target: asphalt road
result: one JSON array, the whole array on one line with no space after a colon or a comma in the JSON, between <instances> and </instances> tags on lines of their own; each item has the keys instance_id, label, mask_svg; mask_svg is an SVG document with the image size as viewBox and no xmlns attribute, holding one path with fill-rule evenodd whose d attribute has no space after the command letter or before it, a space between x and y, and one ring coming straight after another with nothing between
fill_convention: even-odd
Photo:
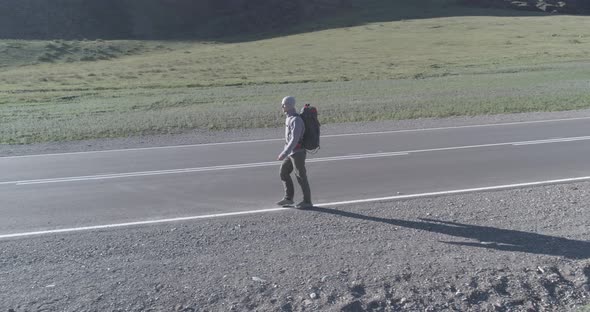
<instances>
[{"instance_id":1,"label":"asphalt road","mask_svg":"<svg viewBox=\"0 0 590 312\"><path fill-rule=\"evenodd\" d=\"M282 147L282 139L216 144L62 154L7 157L0 158L0 235L174 218L275 208L274 203L282 197L282 188L278 175L280 162L275 160ZM324 206L339 202L366 200L386 197L470 189L590 176L590 164L587 156L590 152L590 119L572 119L566 120L394 131L388 132L323 136L321 151L308 157L308 170L314 204ZM296 188L296 200L301 198Z\"/></svg>"}]
</instances>

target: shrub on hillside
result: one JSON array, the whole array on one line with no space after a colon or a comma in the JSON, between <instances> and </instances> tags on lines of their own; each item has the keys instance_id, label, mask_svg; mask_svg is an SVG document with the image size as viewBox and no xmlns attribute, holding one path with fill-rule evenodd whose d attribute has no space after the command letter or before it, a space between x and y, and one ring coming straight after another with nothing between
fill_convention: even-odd
<instances>
[{"instance_id":1,"label":"shrub on hillside","mask_svg":"<svg viewBox=\"0 0 590 312\"><path fill-rule=\"evenodd\" d=\"M551 13L558 12L556 13L579 14L590 14L590 1L586 0L522 0L518 1L514 0L459 0L459 3L466 5L501 8L509 8L547 12Z\"/></svg>"}]
</instances>

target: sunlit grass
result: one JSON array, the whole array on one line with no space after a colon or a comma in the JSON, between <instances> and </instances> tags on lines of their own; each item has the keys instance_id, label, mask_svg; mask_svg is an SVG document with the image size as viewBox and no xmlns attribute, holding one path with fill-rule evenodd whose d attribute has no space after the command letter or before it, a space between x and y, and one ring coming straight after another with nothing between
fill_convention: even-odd
<instances>
[{"instance_id":1,"label":"sunlit grass","mask_svg":"<svg viewBox=\"0 0 590 312\"><path fill-rule=\"evenodd\" d=\"M328 82L198 88L128 89L105 92L83 91L70 92L67 97L60 91L19 94L17 103L12 103L2 95L0 109L3 125L0 129L0 137L3 143L22 143L161 133L176 133L195 128L217 130L221 129L273 127L280 126L282 120L278 103L285 94L295 94L300 102L312 102L319 107L322 122L327 123L435 117L576 109L588 107L590 102L587 74L590 64L573 64L559 68L527 72L465 75L417 79Z\"/></svg>"},{"instance_id":2,"label":"sunlit grass","mask_svg":"<svg viewBox=\"0 0 590 312\"><path fill-rule=\"evenodd\" d=\"M578 16L481 17L471 16L379 22L355 27L341 28L242 43L136 42L131 41L67 42L20 42L22 58L1 58L0 81L0 143L23 143L161 133L175 133L195 128L214 129L272 127L281 124L276 102L287 93L318 105L323 123L358 121L577 109L590 107L588 68L590 49L590 17ZM111 47L124 51L135 49L133 53L119 53L103 59L82 60L87 54L100 55ZM38 60L38 54L47 49L60 52L50 60ZM15 41L0 41L0 47L8 45L19 46ZM96 45L97 53L87 47Z\"/></svg>"},{"instance_id":3,"label":"sunlit grass","mask_svg":"<svg viewBox=\"0 0 590 312\"><path fill-rule=\"evenodd\" d=\"M2 85L1 90L36 89L53 89L60 90L98 88L169 87L301 82L411 78L465 73L476 71L491 71L505 67L588 59L590 52L590 28L586 27L590 17L556 16L535 17L455 17L380 23L341 29L336 29L251 42L230 44L209 44L197 43L181 48L155 50L149 53L96 61L52 64L44 63L32 66L7 68L0 73L0 80L10 83ZM162 46L161 42L143 43L145 49Z\"/></svg>"}]
</instances>

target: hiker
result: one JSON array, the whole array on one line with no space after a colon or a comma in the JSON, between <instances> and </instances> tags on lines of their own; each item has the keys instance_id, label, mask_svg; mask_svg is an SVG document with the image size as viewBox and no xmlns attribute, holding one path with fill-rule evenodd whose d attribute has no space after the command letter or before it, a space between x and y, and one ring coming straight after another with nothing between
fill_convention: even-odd
<instances>
[{"instance_id":1,"label":"hiker","mask_svg":"<svg viewBox=\"0 0 590 312\"><path fill-rule=\"evenodd\" d=\"M282 109L286 117L285 139L286 141L284 149L278 156L278 160L283 161L280 168L280 177L283 183L285 192L284 198L276 204L282 206L290 206L294 204L294 186L290 174L295 170L295 175L303 193L303 201L294 206L298 209L304 209L313 207L309 185L306 172L305 163L307 152L301 142L305 130L305 126L303 120L297 113L295 107L295 98L292 96L285 96L282 101Z\"/></svg>"}]
</instances>

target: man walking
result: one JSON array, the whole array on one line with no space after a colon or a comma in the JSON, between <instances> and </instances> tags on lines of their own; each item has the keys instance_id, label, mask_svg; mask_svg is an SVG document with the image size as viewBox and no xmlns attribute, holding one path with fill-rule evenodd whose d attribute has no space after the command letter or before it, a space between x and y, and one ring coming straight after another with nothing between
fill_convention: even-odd
<instances>
[{"instance_id":1,"label":"man walking","mask_svg":"<svg viewBox=\"0 0 590 312\"><path fill-rule=\"evenodd\" d=\"M283 161L280 170L280 176L284 186L285 194L283 199L276 203L281 206L289 206L294 204L294 186L290 175L293 170L303 193L303 201L294 206L295 208L304 209L313 207L309 185L306 172L305 163L307 153L301 142L305 130L305 126L303 120L297 113L295 107L295 98L291 96L286 96L282 101L282 109L286 116L285 129L285 135L286 143L284 148L277 159Z\"/></svg>"}]
</instances>

